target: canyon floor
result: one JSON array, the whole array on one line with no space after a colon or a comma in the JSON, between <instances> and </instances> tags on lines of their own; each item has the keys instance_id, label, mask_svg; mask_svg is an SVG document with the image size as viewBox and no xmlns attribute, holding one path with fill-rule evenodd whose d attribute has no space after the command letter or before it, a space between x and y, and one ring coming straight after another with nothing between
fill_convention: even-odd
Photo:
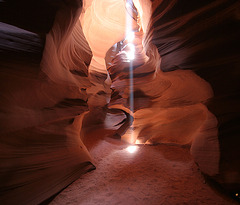
<instances>
[{"instance_id":1,"label":"canyon floor","mask_svg":"<svg viewBox=\"0 0 240 205\"><path fill-rule=\"evenodd\" d=\"M109 135L104 129L99 129L89 133L83 140L93 158L96 169L83 175L60 193L51 201L50 205L64 205L69 204L73 205L108 204L148 205L191 204L216 204L220 205L233 204L238 204L215 187L208 184L194 162L190 154L189 149L177 146L161 145L152 146L148 145L138 145L133 153L129 152L129 144L120 141L116 139L112 139L104 136Z\"/></svg>"}]
</instances>

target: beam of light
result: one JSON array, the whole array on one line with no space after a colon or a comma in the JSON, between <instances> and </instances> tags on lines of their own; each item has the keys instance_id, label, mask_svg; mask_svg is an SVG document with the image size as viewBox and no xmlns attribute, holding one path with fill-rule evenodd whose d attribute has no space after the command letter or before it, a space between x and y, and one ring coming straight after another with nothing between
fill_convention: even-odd
<instances>
[{"instance_id":1,"label":"beam of light","mask_svg":"<svg viewBox=\"0 0 240 205\"><path fill-rule=\"evenodd\" d=\"M128 2L126 2L126 6L127 8L131 8L131 4Z\"/></svg>"},{"instance_id":2,"label":"beam of light","mask_svg":"<svg viewBox=\"0 0 240 205\"><path fill-rule=\"evenodd\" d=\"M129 66L129 108L132 113L134 113L134 97L133 78L133 65L132 60L134 59L135 49L134 45L132 44L129 45L130 50L131 51L127 52L127 57L128 57L130 61ZM133 31L132 24L133 18L132 20L133 12L133 11L129 2L130 1L131 1L132 4L132 0L127 0L126 1L126 34L129 34L130 42L132 42L133 41L135 36ZM132 130L130 142L131 140L132 142L134 138L134 134ZM134 123L133 122L133 119L132 118L130 124Z\"/></svg>"},{"instance_id":3,"label":"beam of light","mask_svg":"<svg viewBox=\"0 0 240 205\"><path fill-rule=\"evenodd\" d=\"M125 149L130 153L133 153L137 151L138 147L136 146L131 145L133 146L129 146Z\"/></svg>"},{"instance_id":4,"label":"beam of light","mask_svg":"<svg viewBox=\"0 0 240 205\"><path fill-rule=\"evenodd\" d=\"M135 36L134 32L132 31L128 33L126 39L128 42L132 42L134 40Z\"/></svg>"},{"instance_id":5,"label":"beam of light","mask_svg":"<svg viewBox=\"0 0 240 205\"><path fill-rule=\"evenodd\" d=\"M135 57L135 46L131 43L128 44L129 49L130 50L126 52L127 57L129 60L133 60Z\"/></svg>"}]
</instances>

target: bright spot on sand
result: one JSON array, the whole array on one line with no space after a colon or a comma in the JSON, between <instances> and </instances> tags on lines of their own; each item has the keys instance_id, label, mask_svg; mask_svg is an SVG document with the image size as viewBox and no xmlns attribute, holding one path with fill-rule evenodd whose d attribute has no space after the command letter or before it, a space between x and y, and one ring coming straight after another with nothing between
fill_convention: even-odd
<instances>
[{"instance_id":1,"label":"bright spot on sand","mask_svg":"<svg viewBox=\"0 0 240 205\"><path fill-rule=\"evenodd\" d=\"M137 139L135 143L136 144L141 144L141 141Z\"/></svg>"},{"instance_id":2,"label":"bright spot on sand","mask_svg":"<svg viewBox=\"0 0 240 205\"><path fill-rule=\"evenodd\" d=\"M130 153L133 153L137 151L138 147L136 146L130 146L125 149Z\"/></svg>"}]
</instances>

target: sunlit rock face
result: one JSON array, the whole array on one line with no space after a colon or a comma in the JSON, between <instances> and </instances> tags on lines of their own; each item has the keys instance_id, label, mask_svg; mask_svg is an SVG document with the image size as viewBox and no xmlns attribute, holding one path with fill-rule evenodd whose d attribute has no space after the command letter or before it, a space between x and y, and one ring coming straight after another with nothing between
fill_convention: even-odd
<instances>
[{"instance_id":1,"label":"sunlit rock face","mask_svg":"<svg viewBox=\"0 0 240 205\"><path fill-rule=\"evenodd\" d=\"M201 1L197 3L181 1L159 1L133 0L134 6L127 7L125 1L113 0L92 0L80 1L40 1L50 18L44 18L47 23L43 27L41 18L33 19L37 24L29 24L25 17L13 20L5 14L0 29L1 44L0 107L0 157L0 202L31 204L39 203L56 193L78 178L83 173L94 168L92 161L80 135L88 127L103 126L107 129L116 130L113 137L132 143L156 144L161 143L189 147L193 157L202 172L212 177L230 190L236 190L240 185L239 166L238 137L239 129L239 52L236 43L240 34L238 25L239 19L239 3L235 1ZM135 37L131 42L127 40L126 25L131 25ZM31 1L25 1L26 10L36 8ZM129 12L136 9L140 18L134 20ZM132 47L128 43L134 45L134 59L128 59ZM17 6L6 1L9 11ZM21 26L24 30L13 26Z\"/></svg>"},{"instance_id":2,"label":"sunlit rock face","mask_svg":"<svg viewBox=\"0 0 240 205\"><path fill-rule=\"evenodd\" d=\"M111 88L110 90L111 82L106 67L105 61L105 57L108 50L116 43L120 41L125 38L126 32L126 21L127 15L129 15L126 11L126 6L124 1L114 0L108 0L100 1L94 0L92 1L83 1L83 5L82 12L79 18L82 26L84 35L91 49L92 53L92 58L88 69L89 79L92 85L87 89L88 101L88 105L90 112L86 117L86 121L97 122L95 123L103 122L106 114L105 110L108 103L110 99L111 93ZM129 24L130 23L134 25L134 21L130 20Z\"/></svg>"}]
</instances>

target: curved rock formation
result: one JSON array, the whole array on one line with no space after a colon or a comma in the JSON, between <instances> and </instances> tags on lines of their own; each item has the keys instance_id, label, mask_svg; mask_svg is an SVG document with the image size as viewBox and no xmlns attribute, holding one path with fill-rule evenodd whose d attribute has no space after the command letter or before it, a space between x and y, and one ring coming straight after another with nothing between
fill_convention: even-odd
<instances>
[{"instance_id":1,"label":"curved rock formation","mask_svg":"<svg viewBox=\"0 0 240 205\"><path fill-rule=\"evenodd\" d=\"M83 118L88 110L86 88L90 86L87 73L87 68L91 59L91 51L81 31L80 23L76 23L80 13L81 3L76 1L74 5L68 4L59 5L54 24L51 30L46 36L46 42L44 46L44 39L39 35L5 24L1 24L1 35L5 38L3 42L5 46L1 46L1 51L6 58L1 58L1 103L0 108L1 112L0 151L1 160L0 165L0 200L2 204L38 204L55 194L78 178L82 174L89 170L94 169L91 158L80 137L80 132ZM41 64L38 63L41 58Z\"/></svg>"},{"instance_id":2,"label":"curved rock formation","mask_svg":"<svg viewBox=\"0 0 240 205\"><path fill-rule=\"evenodd\" d=\"M1 71L0 84L0 128L0 201L4 204L37 204L55 194L89 170L94 169L91 158L84 144L84 132L96 125L115 130L114 138L120 138L130 143L145 144L156 144L161 143L189 147L194 159L203 173L218 182L229 191L238 191L240 182L240 174L238 145L239 121L239 50L236 45L239 40L239 2L234 0L187 2L183 0L151 1L139 0L127 1L111 0L72 1L62 0L52 2L43 0L35 6L30 0L25 0L21 8L26 11L31 10L30 17L14 15L10 16L17 8L19 4L9 1L0 2L5 9L0 15L2 23L0 29L0 67ZM46 8L46 17L42 18L38 11L37 5L42 8ZM127 38L130 30L134 31L134 39ZM36 24L29 23L31 16Z\"/></svg>"},{"instance_id":3,"label":"curved rock formation","mask_svg":"<svg viewBox=\"0 0 240 205\"><path fill-rule=\"evenodd\" d=\"M143 52L142 41L135 40L134 42L136 47L135 58L132 62L128 60L125 49L120 52L117 57L113 59L112 64L108 69L113 82L112 87L116 97L112 99L109 106L115 108L125 106L124 110L131 114L133 118L132 124L121 138L131 143L140 143L151 144L162 143L184 145L189 145L194 141L205 141L209 142L214 141L207 149L212 153L208 153L209 156L213 156L211 160L204 155L205 151L201 151L202 147L194 146L192 150L196 159L208 158L208 163L202 163L196 160L204 172L210 175L214 175L218 173L219 154L219 145L217 137L216 120L203 103L213 96L212 90L210 85L191 71L187 70L178 70L167 73L163 73L159 67L161 59L154 45L148 45L147 56ZM133 72L133 89L130 91L130 70L132 66ZM134 100L133 111L130 107L130 98L133 97ZM136 34L136 38L141 39L141 35ZM210 136L209 132L215 134ZM213 122L214 126L209 127Z\"/></svg>"}]
</instances>

